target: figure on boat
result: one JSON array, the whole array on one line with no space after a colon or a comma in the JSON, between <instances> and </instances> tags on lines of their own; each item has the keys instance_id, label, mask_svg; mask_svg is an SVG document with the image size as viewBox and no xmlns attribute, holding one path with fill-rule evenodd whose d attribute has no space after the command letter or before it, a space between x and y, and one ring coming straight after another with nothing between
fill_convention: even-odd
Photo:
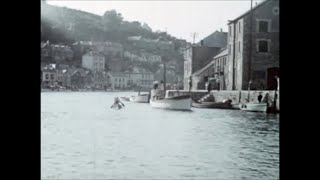
<instances>
[{"instance_id":1,"label":"figure on boat","mask_svg":"<svg viewBox=\"0 0 320 180\"><path fill-rule=\"evenodd\" d=\"M121 109L126 106L121 102L119 97L116 97L114 100L114 104L109 108Z\"/></svg>"}]
</instances>

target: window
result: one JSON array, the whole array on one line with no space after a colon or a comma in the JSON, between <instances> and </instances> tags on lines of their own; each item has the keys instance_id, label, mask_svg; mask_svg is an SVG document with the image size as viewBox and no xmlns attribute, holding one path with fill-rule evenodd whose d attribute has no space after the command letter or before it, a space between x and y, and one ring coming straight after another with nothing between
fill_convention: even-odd
<instances>
[{"instance_id":1,"label":"window","mask_svg":"<svg viewBox=\"0 0 320 180\"><path fill-rule=\"evenodd\" d=\"M260 32L264 33L269 32L269 22L267 21L259 21L259 25L258 28L259 26L258 32Z\"/></svg>"},{"instance_id":2,"label":"window","mask_svg":"<svg viewBox=\"0 0 320 180\"><path fill-rule=\"evenodd\" d=\"M259 40L258 43L258 52L268 52L268 48L269 50L268 46L269 44L267 40Z\"/></svg>"},{"instance_id":3,"label":"window","mask_svg":"<svg viewBox=\"0 0 320 180\"><path fill-rule=\"evenodd\" d=\"M45 79L48 80L49 80L49 74L45 74Z\"/></svg>"},{"instance_id":4,"label":"window","mask_svg":"<svg viewBox=\"0 0 320 180\"><path fill-rule=\"evenodd\" d=\"M239 22L238 25L239 33L241 33L241 22Z\"/></svg>"},{"instance_id":5,"label":"window","mask_svg":"<svg viewBox=\"0 0 320 180\"><path fill-rule=\"evenodd\" d=\"M239 52L241 52L241 44L240 40L238 44L239 48Z\"/></svg>"},{"instance_id":6,"label":"window","mask_svg":"<svg viewBox=\"0 0 320 180\"><path fill-rule=\"evenodd\" d=\"M54 74L51 74L51 80L54 80Z\"/></svg>"},{"instance_id":7,"label":"window","mask_svg":"<svg viewBox=\"0 0 320 180\"><path fill-rule=\"evenodd\" d=\"M229 46L228 52L229 50L229 54L231 54L231 43Z\"/></svg>"},{"instance_id":8,"label":"window","mask_svg":"<svg viewBox=\"0 0 320 180\"><path fill-rule=\"evenodd\" d=\"M232 34L232 29L230 24L229 26L229 33L230 37Z\"/></svg>"}]
</instances>

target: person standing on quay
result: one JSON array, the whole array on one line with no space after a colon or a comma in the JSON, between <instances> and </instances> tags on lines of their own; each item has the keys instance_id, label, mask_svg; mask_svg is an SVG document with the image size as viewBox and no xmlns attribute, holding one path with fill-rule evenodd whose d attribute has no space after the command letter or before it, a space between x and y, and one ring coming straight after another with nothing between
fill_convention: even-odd
<instances>
[{"instance_id":1,"label":"person standing on quay","mask_svg":"<svg viewBox=\"0 0 320 180\"><path fill-rule=\"evenodd\" d=\"M212 84L209 80L207 87L208 93L210 93L212 89Z\"/></svg>"},{"instance_id":2,"label":"person standing on quay","mask_svg":"<svg viewBox=\"0 0 320 180\"><path fill-rule=\"evenodd\" d=\"M189 91L191 91L192 87L192 77L190 75L189 80Z\"/></svg>"},{"instance_id":3,"label":"person standing on quay","mask_svg":"<svg viewBox=\"0 0 320 180\"><path fill-rule=\"evenodd\" d=\"M258 96L258 101L260 104L262 99L263 95L262 97L262 92L260 92Z\"/></svg>"}]
</instances>

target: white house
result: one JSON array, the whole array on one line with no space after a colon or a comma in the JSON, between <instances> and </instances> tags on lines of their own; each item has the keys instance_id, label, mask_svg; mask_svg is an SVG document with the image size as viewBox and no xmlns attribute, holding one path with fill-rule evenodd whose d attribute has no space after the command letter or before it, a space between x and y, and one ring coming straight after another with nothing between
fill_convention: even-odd
<instances>
[{"instance_id":1,"label":"white house","mask_svg":"<svg viewBox=\"0 0 320 180\"><path fill-rule=\"evenodd\" d=\"M151 72L147 70L140 68L135 67L131 70L133 71L129 71L125 72L128 78L128 85L132 87L135 86L141 87L144 88L152 88L154 79L154 74Z\"/></svg>"},{"instance_id":2,"label":"white house","mask_svg":"<svg viewBox=\"0 0 320 180\"><path fill-rule=\"evenodd\" d=\"M101 72L105 70L105 56L100 53L92 51L90 51L82 56L82 67L85 68L92 70L94 72L98 71Z\"/></svg>"},{"instance_id":3,"label":"white house","mask_svg":"<svg viewBox=\"0 0 320 180\"><path fill-rule=\"evenodd\" d=\"M110 78L111 85L112 89L124 89L128 87L128 78L126 74L115 72L108 72L108 75Z\"/></svg>"}]
</instances>

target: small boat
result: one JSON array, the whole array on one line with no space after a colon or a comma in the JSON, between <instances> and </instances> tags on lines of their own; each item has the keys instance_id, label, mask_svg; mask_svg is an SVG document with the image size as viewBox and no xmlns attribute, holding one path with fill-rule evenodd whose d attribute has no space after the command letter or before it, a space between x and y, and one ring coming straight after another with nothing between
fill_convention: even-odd
<instances>
[{"instance_id":1,"label":"small boat","mask_svg":"<svg viewBox=\"0 0 320 180\"><path fill-rule=\"evenodd\" d=\"M239 107L241 110L247 111L260 112L267 112L267 107L268 107L267 103L247 103L245 104L240 104Z\"/></svg>"},{"instance_id":2,"label":"small boat","mask_svg":"<svg viewBox=\"0 0 320 180\"><path fill-rule=\"evenodd\" d=\"M172 110L191 110L191 105L192 101L190 95L184 95L182 96L178 96L161 99L150 99L150 105L155 108L169 109Z\"/></svg>"},{"instance_id":3,"label":"small boat","mask_svg":"<svg viewBox=\"0 0 320 180\"><path fill-rule=\"evenodd\" d=\"M149 101L149 94L140 94L142 95L134 96L132 96L128 99L132 102L141 103L148 103Z\"/></svg>"},{"instance_id":4,"label":"small boat","mask_svg":"<svg viewBox=\"0 0 320 180\"><path fill-rule=\"evenodd\" d=\"M230 101L227 101L223 102L194 102L192 103L192 107L201 108L210 108L225 109L232 109L231 103Z\"/></svg>"}]
</instances>

